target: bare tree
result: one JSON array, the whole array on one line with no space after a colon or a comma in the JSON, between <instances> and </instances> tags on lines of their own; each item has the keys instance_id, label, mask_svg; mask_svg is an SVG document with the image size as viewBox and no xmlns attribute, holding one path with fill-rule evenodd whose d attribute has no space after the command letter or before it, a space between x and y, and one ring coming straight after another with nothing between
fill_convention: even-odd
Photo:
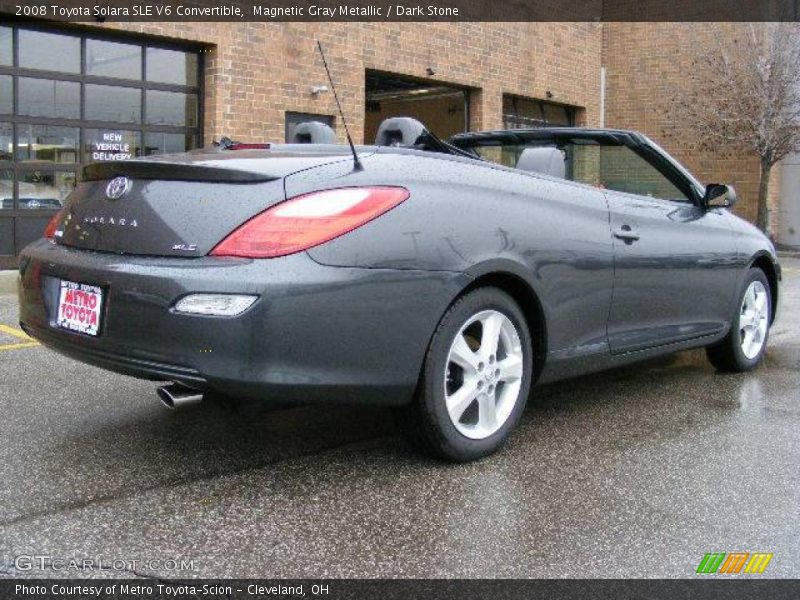
<instances>
[{"instance_id":1,"label":"bare tree","mask_svg":"<svg viewBox=\"0 0 800 600\"><path fill-rule=\"evenodd\" d=\"M774 165L791 153L800 150L800 26L796 23L752 23L720 25L704 28L703 39L692 45L702 50L691 73L687 75L685 93L680 94L674 107L687 124L696 129L702 148L717 151L721 148L733 148L753 152L760 160L757 224L765 233L769 233L769 213L768 200L770 176Z\"/></svg>"}]
</instances>

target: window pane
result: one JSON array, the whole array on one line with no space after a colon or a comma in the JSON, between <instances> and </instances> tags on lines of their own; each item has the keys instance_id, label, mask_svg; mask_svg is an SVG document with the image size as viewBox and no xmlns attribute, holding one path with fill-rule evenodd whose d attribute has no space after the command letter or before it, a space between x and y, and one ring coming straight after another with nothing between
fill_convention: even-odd
<instances>
[{"instance_id":1,"label":"window pane","mask_svg":"<svg viewBox=\"0 0 800 600\"><path fill-rule=\"evenodd\" d=\"M576 145L568 146L568 157L570 158L571 174L569 178L578 182L598 187L604 187L601 177L601 146L597 145Z\"/></svg>"},{"instance_id":2,"label":"window pane","mask_svg":"<svg viewBox=\"0 0 800 600\"><path fill-rule=\"evenodd\" d=\"M19 209L57 209L63 205L63 201L75 186L75 172L52 172L35 170L21 173L19 183L19 192L18 205Z\"/></svg>"},{"instance_id":3,"label":"window pane","mask_svg":"<svg viewBox=\"0 0 800 600\"><path fill-rule=\"evenodd\" d=\"M503 95L503 124L505 129L518 128L553 126L568 126L572 124L572 108L528 98L510 95Z\"/></svg>"},{"instance_id":4,"label":"window pane","mask_svg":"<svg viewBox=\"0 0 800 600\"><path fill-rule=\"evenodd\" d=\"M84 163L103 161L124 160L141 156L140 145L140 136L139 132L128 131L97 129L85 129L84 134Z\"/></svg>"},{"instance_id":5,"label":"window pane","mask_svg":"<svg viewBox=\"0 0 800 600\"><path fill-rule=\"evenodd\" d=\"M19 104L18 111L19 115L44 116L71 118L80 118L80 83L42 79L26 78L20 77L18 81L19 91Z\"/></svg>"},{"instance_id":6,"label":"window pane","mask_svg":"<svg viewBox=\"0 0 800 600\"><path fill-rule=\"evenodd\" d=\"M8 27L0 27L0 64L9 66L13 64L12 43L12 29Z\"/></svg>"},{"instance_id":7,"label":"window pane","mask_svg":"<svg viewBox=\"0 0 800 600\"><path fill-rule=\"evenodd\" d=\"M197 85L198 58L196 54L155 48L147 48L146 60L147 64L147 81L193 86Z\"/></svg>"},{"instance_id":8,"label":"window pane","mask_svg":"<svg viewBox=\"0 0 800 600\"><path fill-rule=\"evenodd\" d=\"M17 160L24 161L46 161L58 163L78 163L78 129L74 128L43 125L18 124Z\"/></svg>"},{"instance_id":9,"label":"window pane","mask_svg":"<svg viewBox=\"0 0 800 600\"><path fill-rule=\"evenodd\" d=\"M627 147L602 146L600 157L600 182L606 189L664 199L688 201L687 197L651 164Z\"/></svg>"},{"instance_id":10,"label":"window pane","mask_svg":"<svg viewBox=\"0 0 800 600\"><path fill-rule=\"evenodd\" d=\"M9 210L13 208L13 171L9 170L0 170L0 210L4 209Z\"/></svg>"},{"instance_id":11,"label":"window pane","mask_svg":"<svg viewBox=\"0 0 800 600\"><path fill-rule=\"evenodd\" d=\"M13 127L11 123L0 123L0 161L9 161L13 160Z\"/></svg>"},{"instance_id":12,"label":"window pane","mask_svg":"<svg viewBox=\"0 0 800 600\"><path fill-rule=\"evenodd\" d=\"M141 80L141 58L142 50L140 46L88 39L86 43L86 74L91 75Z\"/></svg>"},{"instance_id":13,"label":"window pane","mask_svg":"<svg viewBox=\"0 0 800 600\"><path fill-rule=\"evenodd\" d=\"M176 133L168 133L148 132L145 137L145 155L182 152L193 149L197 146L195 136Z\"/></svg>"},{"instance_id":14,"label":"window pane","mask_svg":"<svg viewBox=\"0 0 800 600\"><path fill-rule=\"evenodd\" d=\"M19 29L19 66L23 68L38 69L76 73L80 73L80 37L70 36Z\"/></svg>"},{"instance_id":15,"label":"window pane","mask_svg":"<svg viewBox=\"0 0 800 600\"><path fill-rule=\"evenodd\" d=\"M0 113L13 113L13 80L12 76L6 75L0 75Z\"/></svg>"},{"instance_id":16,"label":"window pane","mask_svg":"<svg viewBox=\"0 0 800 600\"><path fill-rule=\"evenodd\" d=\"M10 217L5 218L0 218L0 255L14 255L14 219ZM0 196L0 209L2 209L2 196Z\"/></svg>"},{"instance_id":17,"label":"window pane","mask_svg":"<svg viewBox=\"0 0 800 600\"><path fill-rule=\"evenodd\" d=\"M90 120L96 120L138 123L141 119L141 89L99 85L85 85L85 119Z\"/></svg>"},{"instance_id":18,"label":"window pane","mask_svg":"<svg viewBox=\"0 0 800 600\"><path fill-rule=\"evenodd\" d=\"M542 103L545 120L548 125L555 126L567 126L571 125L568 109L562 106L546 103Z\"/></svg>"},{"instance_id":19,"label":"window pane","mask_svg":"<svg viewBox=\"0 0 800 600\"><path fill-rule=\"evenodd\" d=\"M538 127L544 124L542 107L540 102L527 98L511 96L506 96L503 101L504 123L512 126L509 128L534 127Z\"/></svg>"},{"instance_id":20,"label":"window pane","mask_svg":"<svg viewBox=\"0 0 800 600\"><path fill-rule=\"evenodd\" d=\"M188 94L158 91L148 90L146 100L147 122L151 124L174 125L192 127L197 126L197 96L193 94Z\"/></svg>"}]
</instances>

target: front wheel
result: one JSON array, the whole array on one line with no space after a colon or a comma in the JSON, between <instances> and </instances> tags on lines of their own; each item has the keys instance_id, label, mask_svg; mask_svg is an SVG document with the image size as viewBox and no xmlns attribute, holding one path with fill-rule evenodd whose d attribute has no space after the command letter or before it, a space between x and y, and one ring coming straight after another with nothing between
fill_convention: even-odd
<instances>
[{"instance_id":1,"label":"front wheel","mask_svg":"<svg viewBox=\"0 0 800 600\"><path fill-rule=\"evenodd\" d=\"M494 452L503 444L518 421L525 407L532 380L532 344L525 317L515 301L503 291L495 288L482 288L464 295L451 306L441 320L429 346L417 395L411 404L399 409L400 424L410 438L425 451L438 457L460 462L478 459Z\"/></svg>"},{"instance_id":2,"label":"front wheel","mask_svg":"<svg viewBox=\"0 0 800 600\"><path fill-rule=\"evenodd\" d=\"M763 271L757 268L751 268L741 289L738 305L738 309L732 320L731 328L727 336L719 343L707 348L707 356L714 367L721 372L743 372L753 369L761 362L766 350L771 318L772 302L769 283Z\"/></svg>"}]
</instances>

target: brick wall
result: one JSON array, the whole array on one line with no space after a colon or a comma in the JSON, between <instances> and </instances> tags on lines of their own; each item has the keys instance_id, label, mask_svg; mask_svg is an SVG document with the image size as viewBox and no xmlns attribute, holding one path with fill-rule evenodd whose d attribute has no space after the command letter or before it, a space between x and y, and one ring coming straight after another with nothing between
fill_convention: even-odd
<instances>
[{"instance_id":1,"label":"brick wall","mask_svg":"<svg viewBox=\"0 0 800 600\"><path fill-rule=\"evenodd\" d=\"M554 101L584 108L582 119L586 124L598 124L602 25L590 23L332 23L110 23L91 27L116 29L208 44L205 82L206 94L204 127L206 142L223 135L250 140L283 140L284 110L336 115L334 100L330 93L312 96L310 86L326 84L326 77L314 44L317 38L323 43L348 122L357 141L365 134L365 69L372 69L425 78L427 66L434 68L436 81L478 89L470 97L470 125L472 129L501 128L502 95L506 93L544 99L549 90ZM343 130L339 127L336 132L343 138Z\"/></svg>"}]
</instances>

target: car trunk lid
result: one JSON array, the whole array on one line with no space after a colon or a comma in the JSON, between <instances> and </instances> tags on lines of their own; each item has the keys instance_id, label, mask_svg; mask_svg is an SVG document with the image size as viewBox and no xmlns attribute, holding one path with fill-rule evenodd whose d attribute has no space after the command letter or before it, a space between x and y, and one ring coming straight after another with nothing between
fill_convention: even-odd
<instances>
[{"instance_id":1,"label":"car trunk lid","mask_svg":"<svg viewBox=\"0 0 800 600\"><path fill-rule=\"evenodd\" d=\"M280 153L250 150L239 152L205 152L141 160L95 163L84 167L81 181L70 196L64 219L57 235L59 244L88 250L128 254L162 256L201 256L207 254L220 240L245 221L285 198L283 179L286 175L325 164L349 159L347 155L306 152Z\"/></svg>"}]
</instances>

